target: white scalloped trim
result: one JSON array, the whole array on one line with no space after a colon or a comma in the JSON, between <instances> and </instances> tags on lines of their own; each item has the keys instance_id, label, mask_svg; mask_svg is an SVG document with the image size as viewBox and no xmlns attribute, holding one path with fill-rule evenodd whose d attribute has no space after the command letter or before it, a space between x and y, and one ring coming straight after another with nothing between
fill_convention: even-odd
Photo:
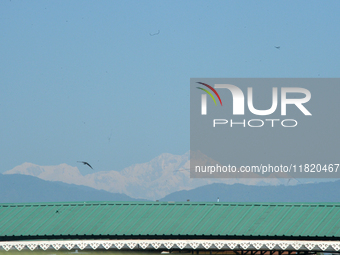
<instances>
[{"instance_id":1,"label":"white scalloped trim","mask_svg":"<svg viewBox=\"0 0 340 255\"><path fill-rule=\"evenodd\" d=\"M106 243L102 243L102 245L105 249L109 249L112 245L112 243L104 242Z\"/></svg>"},{"instance_id":2,"label":"white scalloped trim","mask_svg":"<svg viewBox=\"0 0 340 255\"><path fill-rule=\"evenodd\" d=\"M240 244L241 248L245 250L250 246L250 243L248 242L244 242Z\"/></svg>"},{"instance_id":3,"label":"white scalloped trim","mask_svg":"<svg viewBox=\"0 0 340 255\"><path fill-rule=\"evenodd\" d=\"M67 243L63 245L69 250L70 250L76 245L73 243Z\"/></svg>"},{"instance_id":4,"label":"white scalloped trim","mask_svg":"<svg viewBox=\"0 0 340 255\"><path fill-rule=\"evenodd\" d=\"M315 246L315 244L313 243L306 243L305 246L308 250L312 250Z\"/></svg>"},{"instance_id":5,"label":"white scalloped trim","mask_svg":"<svg viewBox=\"0 0 340 255\"><path fill-rule=\"evenodd\" d=\"M258 250L264 245L261 243L253 243L253 245L252 243L253 247L257 249Z\"/></svg>"},{"instance_id":6,"label":"white scalloped trim","mask_svg":"<svg viewBox=\"0 0 340 255\"><path fill-rule=\"evenodd\" d=\"M295 242L291 244L292 246L295 250L299 250L303 244L304 243L297 242Z\"/></svg>"},{"instance_id":7,"label":"white scalloped trim","mask_svg":"<svg viewBox=\"0 0 340 255\"><path fill-rule=\"evenodd\" d=\"M336 243L336 244L331 245L334 250L337 251L340 249L340 243Z\"/></svg>"},{"instance_id":8,"label":"white scalloped trim","mask_svg":"<svg viewBox=\"0 0 340 255\"><path fill-rule=\"evenodd\" d=\"M20 244L15 244L15 248L19 251L21 251L25 246L25 244L24 244L18 243Z\"/></svg>"},{"instance_id":9,"label":"white scalloped trim","mask_svg":"<svg viewBox=\"0 0 340 255\"><path fill-rule=\"evenodd\" d=\"M272 250L276 245L276 243L269 242L265 244L269 250Z\"/></svg>"},{"instance_id":10,"label":"white scalloped trim","mask_svg":"<svg viewBox=\"0 0 340 255\"><path fill-rule=\"evenodd\" d=\"M77 245L81 250L85 249L88 245L88 243L87 243L81 242L83 243L78 243Z\"/></svg>"},{"instance_id":11,"label":"white scalloped trim","mask_svg":"<svg viewBox=\"0 0 340 255\"><path fill-rule=\"evenodd\" d=\"M95 250L99 247L100 243L92 242L91 241L90 246L93 247L91 248Z\"/></svg>"},{"instance_id":12,"label":"white scalloped trim","mask_svg":"<svg viewBox=\"0 0 340 255\"><path fill-rule=\"evenodd\" d=\"M31 243L26 246L32 251L36 249L35 248L39 245L36 243Z\"/></svg>"},{"instance_id":13,"label":"white scalloped trim","mask_svg":"<svg viewBox=\"0 0 340 255\"><path fill-rule=\"evenodd\" d=\"M157 242L153 242L151 245L154 247L152 248L158 249L162 244L163 243Z\"/></svg>"},{"instance_id":14,"label":"white scalloped trim","mask_svg":"<svg viewBox=\"0 0 340 255\"><path fill-rule=\"evenodd\" d=\"M289 245L289 243L285 243L287 242L283 243L279 243L278 245L282 250L286 250L286 249Z\"/></svg>"},{"instance_id":15,"label":"white scalloped trim","mask_svg":"<svg viewBox=\"0 0 340 255\"><path fill-rule=\"evenodd\" d=\"M149 243L145 242L143 242L139 244L141 247L141 248L146 249L149 245Z\"/></svg>"},{"instance_id":16,"label":"white scalloped trim","mask_svg":"<svg viewBox=\"0 0 340 255\"><path fill-rule=\"evenodd\" d=\"M228 247L233 250L238 244L234 242L229 242L231 243L227 243Z\"/></svg>"},{"instance_id":17,"label":"white scalloped trim","mask_svg":"<svg viewBox=\"0 0 340 255\"><path fill-rule=\"evenodd\" d=\"M257 250L278 250L323 251L327 251L331 252L340 250L340 241L299 241L295 240L291 241L287 240L282 241L272 240L191 240L71 240L45 241L26 241L0 242L0 249L7 251L13 249L20 251L24 249L34 250L40 248L44 250L51 249L59 250L61 248L70 250L75 249L92 249L94 250L98 248L105 249L160 249L198 249L196 248L211 250L253 250L254 248Z\"/></svg>"},{"instance_id":18,"label":"white scalloped trim","mask_svg":"<svg viewBox=\"0 0 340 255\"><path fill-rule=\"evenodd\" d=\"M177 245L177 247L181 249L184 249L182 248L186 247L187 243L183 242L179 242L175 244Z\"/></svg>"},{"instance_id":19,"label":"white scalloped trim","mask_svg":"<svg viewBox=\"0 0 340 255\"><path fill-rule=\"evenodd\" d=\"M211 247L212 243L208 242L206 242L202 243L202 244L205 249L209 249Z\"/></svg>"},{"instance_id":20,"label":"white scalloped trim","mask_svg":"<svg viewBox=\"0 0 340 255\"><path fill-rule=\"evenodd\" d=\"M127 246L131 249L134 249L137 244L138 243L133 242L129 242L128 244L127 242Z\"/></svg>"},{"instance_id":21,"label":"white scalloped trim","mask_svg":"<svg viewBox=\"0 0 340 255\"><path fill-rule=\"evenodd\" d=\"M319 243L317 244L322 251L326 250L328 248L329 244L321 243Z\"/></svg>"},{"instance_id":22,"label":"white scalloped trim","mask_svg":"<svg viewBox=\"0 0 340 255\"><path fill-rule=\"evenodd\" d=\"M163 244L167 249L171 249L173 245L173 243L171 242L167 242Z\"/></svg>"},{"instance_id":23,"label":"white scalloped trim","mask_svg":"<svg viewBox=\"0 0 340 255\"><path fill-rule=\"evenodd\" d=\"M120 242L116 242L118 243L114 243L114 246L119 249L121 249L124 245L124 243Z\"/></svg>"},{"instance_id":24,"label":"white scalloped trim","mask_svg":"<svg viewBox=\"0 0 340 255\"><path fill-rule=\"evenodd\" d=\"M219 242L215 243L214 244L217 249L222 249L225 245L225 243Z\"/></svg>"},{"instance_id":25,"label":"white scalloped trim","mask_svg":"<svg viewBox=\"0 0 340 255\"><path fill-rule=\"evenodd\" d=\"M55 250L59 250L61 248L62 244L58 243L53 243L52 245Z\"/></svg>"},{"instance_id":26,"label":"white scalloped trim","mask_svg":"<svg viewBox=\"0 0 340 255\"><path fill-rule=\"evenodd\" d=\"M44 250L47 250L50 246L50 244L48 243L42 243L38 245Z\"/></svg>"},{"instance_id":27,"label":"white scalloped trim","mask_svg":"<svg viewBox=\"0 0 340 255\"><path fill-rule=\"evenodd\" d=\"M5 244L1 246L4 248L2 249L5 249L7 251L11 249L12 247L12 245L10 244Z\"/></svg>"},{"instance_id":28,"label":"white scalloped trim","mask_svg":"<svg viewBox=\"0 0 340 255\"><path fill-rule=\"evenodd\" d=\"M194 241L195 242L190 242L189 245L194 249L196 249L199 245L199 243Z\"/></svg>"}]
</instances>

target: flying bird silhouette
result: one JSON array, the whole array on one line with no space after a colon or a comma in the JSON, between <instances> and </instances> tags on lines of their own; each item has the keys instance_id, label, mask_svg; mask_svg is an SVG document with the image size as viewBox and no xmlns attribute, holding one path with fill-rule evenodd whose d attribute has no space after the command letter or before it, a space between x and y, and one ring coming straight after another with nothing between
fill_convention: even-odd
<instances>
[{"instance_id":1,"label":"flying bird silhouette","mask_svg":"<svg viewBox=\"0 0 340 255\"><path fill-rule=\"evenodd\" d=\"M286 185L288 185L290 181L292 178L289 178L289 179Z\"/></svg>"},{"instance_id":2,"label":"flying bird silhouette","mask_svg":"<svg viewBox=\"0 0 340 255\"><path fill-rule=\"evenodd\" d=\"M153 34L149 33L150 36L154 36L159 34L160 32L160 30L158 30L158 32Z\"/></svg>"},{"instance_id":3,"label":"flying bird silhouette","mask_svg":"<svg viewBox=\"0 0 340 255\"><path fill-rule=\"evenodd\" d=\"M280 48L280 46L274 46L275 48L279 50Z\"/></svg>"},{"instance_id":4,"label":"flying bird silhouette","mask_svg":"<svg viewBox=\"0 0 340 255\"><path fill-rule=\"evenodd\" d=\"M93 169L91 165L87 162L82 161L78 161L76 162L83 163L83 164L88 166L92 169Z\"/></svg>"}]
</instances>

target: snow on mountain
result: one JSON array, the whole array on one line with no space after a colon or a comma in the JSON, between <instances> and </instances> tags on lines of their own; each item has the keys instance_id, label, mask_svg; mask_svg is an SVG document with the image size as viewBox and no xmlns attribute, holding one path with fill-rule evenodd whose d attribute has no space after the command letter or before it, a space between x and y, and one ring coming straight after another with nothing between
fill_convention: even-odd
<instances>
[{"instance_id":1,"label":"snow on mountain","mask_svg":"<svg viewBox=\"0 0 340 255\"><path fill-rule=\"evenodd\" d=\"M228 184L241 183L249 185L276 185L283 184L284 179L278 179L274 178L264 179L247 178L239 179L206 179L196 179L190 178L189 167L189 152L183 155L174 155L167 153L162 154L149 162L133 165L120 171L103 171L83 176L77 168L66 164L62 164L55 166L41 166L30 163L25 163L6 172L3 174L21 174L34 176L44 180L53 181L59 181L72 184L88 186L99 190L103 190L115 193L122 193L134 198L140 198L154 200L161 198L171 193L182 190L190 190L205 185L215 183L223 183Z\"/></svg>"}]
</instances>

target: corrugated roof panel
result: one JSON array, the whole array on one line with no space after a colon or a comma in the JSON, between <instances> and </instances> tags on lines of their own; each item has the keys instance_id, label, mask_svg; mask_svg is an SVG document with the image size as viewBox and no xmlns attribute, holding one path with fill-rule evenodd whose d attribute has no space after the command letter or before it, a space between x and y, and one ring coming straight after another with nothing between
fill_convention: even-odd
<instances>
[{"instance_id":1,"label":"corrugated roof panel","mask_svg":"<svg viewBox=\"0 0 340 255\"><path fill-rule=\"evenodd\" d=\"M336 210L337 208L337 206L333 206L331 211L330 214L327 215L327 219L325 219L325 223L320 228L320 236L327 236L331 229L338 224L336 224L336 221L340 219L340 210Z\"/></svg>"},{"instance_id":2,"label":"corrugated roof panel","mask_svg":"<svg viewBox=\"0 0 340 255\"><path fill-rule=\"evenodd\" d=\"M267 221L268 217L272 212L272 207L267 205L260 205L259 213L258 217L251 222L249 222L248 227L247 233L253 235L259 235L259 230L263 222Z\"/></svg>"},{"instance_id":3,"label":"corrugated roof panel","mask_svg":"<svg viewBox=\"0 0 340 255\"><path fill-rule=\"evenodd\" d=\"M211 222L213 218L212 217L212 213L213 211L217 211L219 210L214 210L214 206L212 204L208 204L208 205L203 212L202 210L202 215L199 217L197 219L193 224L193 225L188 233L189 235L193 235L198 233L197 232L200 228L201 230L202 223L209 223Z\"/></svg>"},{"instance_id":4,"label":"corrugated roof panel","mask_svg":"<svg viewBox=\"0 0 340 255\"><path fill-rule=\"evenodd\" d=\"M74 215L76 216L72 219L72 224L66 223L66 224L62 231L71 235L79 234L79 229L83 223L90 219L91 211L95 210L94 209L94 206L86 204L80 207L82 208Z\"/></svg>"},{"instance_id":5,"label":"corrugated roof panel","mask_svg":"<svg viewBox=\"0 0 340 255\"><path fill-rule=\"evenodd\" d=\"M331 210L331 208L329 207L320 205L319 207L318 205L318 210L314 212L313 216L310 220L309 226L305 228L303 234L312 236L316 234L318 234L318 232L316 232L316 230L319 226L320 228L320 224L324 224L329 220L328 217L329 213Z\"/></svg>"},{"instance_id":6,"label":"corrugated roof panel","mask_svg":"<svg viewBox=\"0 0 340 255\"><path fill-rule=\"evenodd\" d=\"M277 235L283 228L284 230L281 234L286 236L290 235L290 231L293 223L293 226L297 226L296 223L304 213L302 208L299 205L298 207L294 206L286 206L281 209L282 208L277 208L278 213L277 211L276 217L272 217L272 221L271 219L272 224L270 229L266 227L265 232L269 235Z\"/></svg>"},{"instance_id":7,"label":"corrugated roof panel","mask_svg":"<svg viewBox=\"0 0 340 255\"><path fill-rule=\"evenodd\" d=\"M53 226L53 224L57 226L56 222L59 222L60 216L62 216L61 212L59 212L59 210L61 211L61 205L50 205L46 206L46 211L43 216L42 216L37 219L35 218L34 224L35 224L30 231L31 235L44 235L48 233L51 229Z\"/></svg>"},{"instance_id":8,"label":"corrugated roof panel","mask_svg":"<svg viewBox=\"0 0 340 255\"><path fill-rule=\"evenodd\" d=\"M22 212L21 216L18 219L11 227L9 231L7 231L8 235L15 235L19 232L22 236L25 232L27 232L30 227L29 223L33 223L34 219L38 217L39 217L40 211L41 213L44 209L37 206L33 206L25 209L25 212Z\"/></svg>"},{"instance_id":9,"label":"corrugated roof panel","mask_svg":"<svg viewBox=\"0 0 340 255\"><path fill-rule=\"evenodd\" d=\"M150 217L145 221L144 221L138 229L138 233L141 235L145 235L147 234L152 235L156 233L155 230L157 227L161 226L167 222L168 218L167 216L170 215L175 207L171 206L170 208L168 204L159 203L158 206L153 206L153 209L151 214L150 212Z\"/></svg>"},{"instance_id":10,"label":"corrugated roof panel","mask_svg":"<svg viewBox=\"0 0 340 255\"><path fill-rule=\"evenodd\" d=\"M86 232L88 228L91 223L96 217L96 216L100 216L101 212L107 205L97 206L99 205L89 205L89 208L86 217L83 217L77 225L76 227L71 234L86 234Z\"/></svg>"},{"instance_id":11,"label":"corrugated roof panel","mask_svg":"<svg viewBox=\"0 0 340 255\"><path fill-rule=\"evenodd\" d=\"M221 224L222 229L218 231L217 230L213 232L213 234L217 235L217 234L234 236L235 234L236 236L236 228L246 214L248 214L251 207L250 205L236 205L234 209L234 210L231 211L231 213L223 224Z\"/></svg>"},{"instance_id":12,"label":"corrugated roof panel","mask_svg":"<svg viewBox=\"0 0 340 255\"><path fill-rule=\"evenodd\" d=\"M148 205L150 206L147 206L143 212L143 213L140 218L141 220L136 224L133 223L135 222L131 222L131 224L128 230L128 232L132 235L140 235L145 228L149 226L150 222L151 222L154 220L154 216L160 211L160 206L155 207Z\"/></svg>"},{"instance_id":13,"label":"corrugated roof panel","mask_svg":"<svg viewBox=\"0 0 340 255\"><path fill-rule=\"evenodd\" d=\"M189 236L204 237L209 236L226 238L237 237L254 237L261 238L274 237L282 239L292 237L299 238L340 237L340 203L300 203L182 203L128 202L84 202L80 203L13 204L0 204L0 240L12 237L25 239L38 238L46 238L46 236L54 236L54 238L69 238L77 236L106 236L116 238L122 238L127 236L131 238L166 236L176 238L183 236Z\"/></svg>"},{"instance_id":14,"label":"corrugated roof panel","mask_svg":"<svg viewBox=\"0 0 340 255\"><path fill-rule=\"evenodd\" d=\"M164 207L157 216L156 216L154 221L152 222L151 223L149 228L145 229L146 230L141 233L144 235L161 235L165 234L160 231L165 225L169 223L172 216L179 208L173 204L166 204ZM180 216L179 219L180 221ZM171 227L171 222L170 225Z\"/></svg>"},{"instance_id":15,"label":"corrugated roof panel","mask_svg":"<svg viewBox=\"0 0 340 255\"><path fill-rule=\"evenodd\" d=\"M223 212L225 212L224 207L222 204L218 204L217 206L212 206L211 210L209 211L209 215L208 215L204 218L202 218L200 222L195 228L193 231L195 231L194 234L198 235L202 235L205 233L209 233L211 228L214 229L218 226L219 226L221 221L220 217ZM208 220L205 220L206 217L208 217Z\"/></svg>"},{"instance_id":16,"label":"corrugated roof panel","mask_svg":"<svg viewBox=\"0 0 340 255\"><path fill-rule=\"evenodd\" d=\"M238 231L242 226L244 227L245 222L247 222L250 217L251 219L252 214L255 210L254 209L254 205L246 205L248 206L243 206L242 210L239 214L235 219L235 220L228 230L228 235L237 235L239 231ZM244 235L244 232L241 232L241 235Z\"/></svg>"},{"instance_id":17,"label":"corrugated roof panel","mask_svg":"<svg viewBox=\"0 0 340 255\"><path fill-rule=\"evenodd\" d=\"M124 206L120 208L115 212L114 213L114 217L112 217L113 215L110 217L111 221L99 231L97 232L103 235L116 235L117 233L117 229L122 228L124 227L124 225L128 219L132 216L133 216L133 212L138 208L138 204L124 204Z\"/></svg>"},{"instance_id":18,"label":"corrugated roof panel","mask_svg":"<svg viewBox=\"0 0 340 255\"><path fill-rule=\"evenodd\" d=\"M229 233L234 223L239 215L240 211L240 208L242 211L243 207L241 208L237 205L231 205L230 212L225 217L221 218L221 221L219 225L214 228L210 228L209 232L213 235L219 235L217 234L227 235L227 233ZM228 210L226 209L225 208L226 212L224 213L228 213Z\"/></svg>"},{"instance_id":19,"label":"corrugated roof panel","mask_svg":"<svg viewBox=\"0 0 340 255\"><path fill-rule=\"evenodd\" d=\"M203 234L206 233L210 235L216 235L221 234L219 235L224 235L226 234L221 231L224 230L227 224L228 225L232 221L233 217L232 215L235 215L234 212L237 208L238 207L234 204L230 205L222 205L218 210L215 206L215 210L217 209L218 211L215 215L215 216L217 220L213 224L209 226L208 223L206 228L201 228L199 232Z\"/></svg>"},{"instance_id":20,"label":"corrugated roof panel","mask_svg":"<svg viewBox=\"0 0 340 255\"><path fill-rule=\"evenodd\" d=\"M269 231L275 226L277 219L281 219L287 212L290 208L291 207L287 208L284 206L278 206L274 204L275 205L267 205L268 209L265 214L263 221L259 223L254 231L254 235L265 236L266 236ZM262 223L266 222L265 223L265 224Z\"/></svg>"},{"instance_id":21,"label":"corrugated roof panel","mask_svg":"<svg viewBox=\"0 0 340 255\"><path fill-rule=\"evenodd\" d=\"M139 209L138 207L137 210L127 221L124 227L120 229L116 233L119 235L124 233L128 235L140 234L134 229L140 229L140 227L144 221L145 220L149 217L150 210L153 208L151 205L147 204L145 205L139 205Z\"/></svg>"},{"instance_id":22,"label":"corrugated roof panel","mask_svg":"<svg viewBox=\"0 0 340 255\"><path fill-rule=\"evenodd\" d=\"M72 204L60 210L59 209L59 213L54 213L54 217L53 222L55 222L56 221L60 223L55 226L53 224L53 228L50 228L47 233L49 235L53 235L51 234L58 235L66 235L71 233L73 228L77 225L75 224L74 224L77 220L84 212L84 207L82 206L78 206L74 204Z\"/></svg>"},{"instance_id":23,"label":"corrugated roof panel","mask_svg":"<svg viewBox=\"0 0 340 255\"><path fill-rule=\"evenodd\" d=\"M25 225L20 227L24 228L21 231L19 227L18 231L23 235L30 235L34 234L34 230L38 224L39 226L47 213L48 215L48 207L46 206L42 206L41 208L37 207L36 208L35 212L34 210L34 215L28 219L24 222Z\"/></svg>"},{"instance_id":24,"label":"corrugated roof panel","mask_svg":"<svg viewBox=\"0 0 340 255\"><path fill-rule=\"evenodd\" d=\"M98 215L94 216L92 220L91 218L91 223L87 229L83 229L81 233L92 233L93 235L97 235L102 234L102 229L113 223L115 218L121 211L125 209L125 207L122 203L117 205L106 205L104 209L100 211Z\"/></svg>"},{"instance_id":25,"label":"corrugated roof panel","mask_svg":"<svg viewBox=\"0 0 340 255\"><path fill-rule=\"evenodd\" d=\"M317 206L313 208L314 207L309 207L309 208L305 206L306 207L302 207L303 212L299 218L295 221L292 223L298 227L291 227L289 231L290 235L294 235L297 233L308 236L308 235L312 235L312 232L308 229L312 229L316 227L321 222L322 216L320 219L320 216L328 214L328 212L330 208L322 207L321 208ZM303 231L301 225L302 226L307 226L308 223L308 227L304 227Z\"/></svg>"},{"instance_id":26,"label":"corrugated roof panel","mask_svg":"<svg viewBox=\"0 0 340 255\"><path fill-rule=\"evenodd\" d=\"M292 233L297 231L302 222L306 219L306 215L312 214L314 209L315 208L309 207L302 207L298 208L290 206L291 207L285 209L285 215L277 222L275 226L268 234L271 235L291 235Z\"/></svg>"},{"instance_id":27,"label":"corrugated roof panel","mask_svg":"<svg viewBox=\"0 0 340 255\"><path fill-rule=\"evenodd\" d=\"M191 205L187 205L187 206L183 205L183 204L176 206L173 204L169 204L168 207L172 208L170 209L171 213L167 214L166 213L166 217L159 217L158 219L160 224L159 224L153 229L153 233L162 233L165 235L169 235L173 233L176 228L182 224L184 223L182 222L187 220L188 214L192 212L192 207L190 210Z\"/></svg>"},{"instance_id":28,"label":"corrugated roof panel","mask_svg":"<svg viewBox=\"0 0 340 255\"><path fill-rule=\"evenodd\" d=\"M172 234L177 235L185 235L191 233L191 232L193 228L197 223L205 214L205 213L208 209L207 210L207 205L201 205L203 206L197 205L193 205L194 208L190 210L190 208L187 212L187 217L180 223L182 224L177 224L176 228L173 229Z\"/></svg>"},{"instance_id":29,"label":"corrugated roof panel","mask_svg":"<svg viewBox=\"0 0 340 255\"><path fill-rule=\"evenodd\" d=\"M265 211L261 205L254 205L250 213L247 217L245 217L242 223L239 224L241 225L237 227L236 235L253 235L253 232L249 230L253 224L258 221L258 219L264 212Z\"/></svg>"},{"instance_id":30,"label":"corrugated roof panel","mask_svg":"<svg viewBox=\"0 0 340 255\"><path fill-rule=\"evenodd\" d=\"M26 218L21 216L30 209L23 206L20 206L16 207L10 206L7 211L7 213L5 216L1 225L0 232L1 230L1 235L10 235L9 233L13 227L15 227L17 224L19 219L20 220L24 219ZM19 213L22 212L22 214Z\"/></svg>"}]
</instances>

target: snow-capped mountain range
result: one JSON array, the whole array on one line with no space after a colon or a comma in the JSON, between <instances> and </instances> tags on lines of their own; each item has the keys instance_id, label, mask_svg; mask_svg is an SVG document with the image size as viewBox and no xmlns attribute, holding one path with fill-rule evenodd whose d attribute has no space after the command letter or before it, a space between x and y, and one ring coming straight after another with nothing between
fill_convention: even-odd
<instances>
[{"instance_id":1,"label":"snow-capped mountain range","mask_svg":"<svg viewBox=\"0 0 340 255\"><path fill-rule=\"evenodd\" d=\"M64 164L53 166L41 166L31 163L25 163L3 173L5 174L21 174L34 176L47 181L59 181L70 184L82 185L115 193L122 193L134 198L139 198L153 200L159 199L171 193L182 190L189 190L212 183L223 183L228 184L241 183L249 185L278 185L287 183L286 179L269 178L265 179L246 178L240 179L196 179L190 178L189 167L189 152L183 155L174 155L167 153L162 154L149 162L133 165L120 171L111 170L92 173L93 174L82 175L77 167ZM293 185L297 181L291 180L288 185Z\"/></svg>"}]
</instances>

